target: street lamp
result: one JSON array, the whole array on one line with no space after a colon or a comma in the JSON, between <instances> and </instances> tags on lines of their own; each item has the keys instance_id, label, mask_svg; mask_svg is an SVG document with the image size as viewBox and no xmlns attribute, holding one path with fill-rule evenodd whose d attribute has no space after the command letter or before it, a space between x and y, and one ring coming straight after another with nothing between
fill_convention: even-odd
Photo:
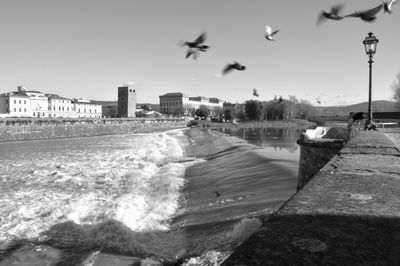
<instances>
[{"instance_id":1,"label":"street lamp","mask_svg":"<svg viewBox=\"0 0 400 266\"><path fill-rule=\"evenodd\" d=\"M372 58L376 51L377 44L379 41L373 34L372 32L369 32L367 37L364 39L363 44L364 44L366 53L369 57L369 62L368 60L369 66L369 92L368 111L368 115L367 120L365 126L365 130L375 129L375 126L373 125L372 118L372 108L371 104L372 90L372 65L373 61Z\"/></svg>"}]
</instances>

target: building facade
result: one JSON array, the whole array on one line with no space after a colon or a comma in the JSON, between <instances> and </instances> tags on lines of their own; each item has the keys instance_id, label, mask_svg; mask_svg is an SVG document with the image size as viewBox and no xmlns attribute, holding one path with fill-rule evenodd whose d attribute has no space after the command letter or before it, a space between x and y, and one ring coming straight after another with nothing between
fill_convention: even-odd
<instances>
[{"instance_id":1,"label":"building facade","mask_svg":"<svg viewBox=\"0 0 400 266\"><path fill-rule=\"evenodd\" d=\"M211 112L218 109L222 110L223 106L223 101L217 98L209 98L201 96L195 97L189 97L189 96L179 92L175 93L169 93L159 96L160 100L160 112L164 114L180 114L189 115L195 110L200 108L200 106L206 106Z\"/></svg>"},{"instance_id":2,"label":"building facade","mask_svg":"<svg viewBox=\"0 0 400 266\"><path fill-rule=\"evenodd\" d=\"M136 117L136 92L132 85L128 85L126 86L118 87L118 112L117 116L120 117Z\"/></svg>"},{"instance_id":3,"label":"building facade","mask_svg":"<svg viewBox=\"0 0 400 266\"><path fill-rule=\"evenodd\" d=\"M48 94L48 105L49 103L48 109L48 113L49 117L54 117L52 118L61 117L74 117L74 106L72 100L67 98L61 97L57 95L53 94Z\"/></svg>"},{"instance_id":4,"label":"building facade","mask_svg":"<svg viewBox=\"0 0 400 266\"><path fill-rule=\"evenodd\" d=\"M30 110L32 114L32 117L48 117L48 111L49 107L48 98L44 93L37 91L28 91L24 89L19 89L23 86L19 86L18 88L18 92L27 96L30 98Z\"/></svg>"},{"instance_id":5,"label":"building facade","mask_svg":"<svg viewBox=\"0 0 400 266\"><path fill-rule=\"evenodd\" d=\"M45 94L39 91L33 91L27 90L22 86L18 86L18 91L0 94L0 117L55 117L70 117L74 118L79 117L85 117L98 118L102 117L102 105L94 103L89 100L80 98L71 100L67 98L52 94Z\"/></svg>"},{"instance_id":6,"label":"building facade","mask_svg":"<svg viewBox=\"0 0 400 266\"><path fill-rule=\"evenodd\" d=\"M9 92L11 93L6 93L0 94L0 114L5 117L9 116L28 117L32 116L32 113L30 108L31 104L29 96L19 94L15 92Z\"/></svg>"},{"instance_id":7,"label":"building facade","mask_svg":"<svg viewBox=\"0 0 400 266\"><path fill-rule=\"evenodd\" d=\"M78 98L73 100L73 106L75 113L75 117L79 117L79 118L83 117L92 118L101 118L102 116L102 107L101 105L92 103L90 100L82 98Z\"/></svg>"}]
</instances>

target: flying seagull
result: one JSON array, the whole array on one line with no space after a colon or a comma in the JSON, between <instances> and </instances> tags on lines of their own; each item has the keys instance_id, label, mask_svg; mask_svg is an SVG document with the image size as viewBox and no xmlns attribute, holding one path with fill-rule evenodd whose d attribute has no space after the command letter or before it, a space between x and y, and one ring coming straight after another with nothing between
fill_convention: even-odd
<instances>
[{"instance_id":1,"label":"flying seagull","mask_svg":"<svg viewBox=\"0 0 400 266\"><path fill-rule=\"evenodd\" d=\"M274 31L272 31L271 27L267 25L265 27L265 37L266 39L271 41L276 40L272 37L279 32L279 29Z\"/></svg>"},{"instance_id":2,"label":"flying seagull","mask_svg":"<svg viewBox=\"0 0 400 266\"><path fill-rule=\"evenodd\" d=\"M211 47L209 46L204 44L204 43L206 39L206 32L203 32L197 39L192 42L184 41L186 42L181 42L181 46L187 46L188 48L188 50L186 54L186 58L190 57L190 55L193 55L193 58L196 59L199 51L205 52Z\"/></svg>"},{"instance_id":3,"label":"flying seagull","mask_svg":"<svg viewBox=\"0 0 400 266\"><path fill-rule=\"evenodd\" d=\"M343 4L339 4L331 7L330 12L327 12L324 10L323 9L318 18L317 24L319 24L326 20L327 19L335 20L339 20L343 19L343 16L339 14L343 8Z\"/></svg>"},{"instance_id":4,"label":"flying seagull","mask_svg":"<svg viewBox=\"0 0 400 266\"><path fill-rule=\"evenodd\" d=\"M383 3L384 12L387 13L391 14L392 5L396 3L398 1L396 0L392 0L384 2Z\"/></svg>"},{"instance_id":5,"label":"flying seagull","mask_svg":"<svg viewBox=\"0 0 400 266\"><path fill-rule=\"evenodd\" d=\"M226 66L223 70L223 75L225 75L235 69L241 71L245 70L246 68L246 66L244 66L238 63L239 62L234 62L234 63L226 65Z\"/></svg>"},{"instance_id":6,"label":"flying seagull","mask_svg":"<svg viewBox=\"0 0 400 266\"><path fill-rule=\"evenodd\" d=\"M380 4L380 5L370 9L362 11L355 11L354 13L344 16L347 17L358 17L362 20L368 22L372 22L376 20L376 14L381 10L384 5L385 4Z\"/></svg>"},{"instance_id":7,"label":"flying seagull","mask_svg":"<svg viewBox=\"0 0 400 266\"><path fill-rule=\"evenodd\" d=\"M216 196L217 198L221 196L221 195L218 191L214 192L216 193Z\"/></svg>"},{"instance_id":8,"label":"flying seagull","mask_svg":"<svg viewBox=\"0 0 400 266\"><path fill-rule=\"evenodd\" d=\"M253 96L258 97L259 97L259 94L258 94L256 89L254 87L253 92Z\"/></svg>"}]
</instances>

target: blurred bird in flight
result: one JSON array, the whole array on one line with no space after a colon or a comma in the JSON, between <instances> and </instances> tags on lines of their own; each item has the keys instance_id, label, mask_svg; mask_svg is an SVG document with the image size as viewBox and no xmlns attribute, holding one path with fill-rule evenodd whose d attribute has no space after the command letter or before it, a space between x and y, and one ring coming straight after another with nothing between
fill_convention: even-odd
<instances>
[{"instance_id":1,"label":"blurred bird in flight","mask_svg":"<svg viewBox=\"0 0 400 266\"><path fill-rule=\"evenodd\" d=\"M193 56L193 58L196 59L199 51L204 52L205 52L211 47L209 46L204 44L204 43L206 39L206 32L203 32L197 39L192 42L184 41L186 42L180 42L181 46L187 46L188 48L188 50L186 54L186 58L189 58L192 54Z\"/></svg>"},{"instance_id":2,"label":"blurred bird in flight","mask_svg":"<svg viewBox=\"0 0 400 266\"><path fill-rule=\"evenodd\" d=\"M254 87L253 92L253 96L258 97L259 97L259 94L258 94L256 89Z\"/></svg>"},{"instance_id":3,"label":"blurred bird in flight","mask_svg":"<svg viewBox=\"0 0 400 266\"><path fill-rule=\"evenodd\" d=\"M246 69L246 67L242 65L237 62L234 62L234 63L226 65L226 66L223 70L222 72L224 76L225 75L235 69L236 70L242 71Z\"/></svg>"},{"instance_id":4,"label":"blurred bird in flight","mask_svg":"<svg viewBox=\"0 0 400 266\"><path fill-rule=\"evenodd\" d=\"M265 37L266 39L271 41L276 39L273 38L273 36L279 32L279 30L272 31L271 27L267 25L265 27Z\"/></svg>"},{"instance_id":5,"label":"blurred bird in flight","mask_svg":"<svg viewBox=\"0 0 400 266\"><path fill-rule=\"evenodd\" d=\"M343 19L343 16L339 14L343 8L343 4L337 4L339 5L332 6L329 13L324 10L323 9L318 18L317 24L321 24L323 22L327 19L335 20L339 20Z\"/></svg>"},{"instance_id":6,"label":"blurred bird in flight","mask_svg":"<svg viewBox=\"0 0 400 266\"><path fill-rule=\"evenodd\" d=\"M385 4L382 4L370 9L362 11L355 11L354 13L344 16L347 17L358 17L362 20L368 22L372 22L376 20L376 14L381 10L384 5Z\"/></svg>"}]
</instances>

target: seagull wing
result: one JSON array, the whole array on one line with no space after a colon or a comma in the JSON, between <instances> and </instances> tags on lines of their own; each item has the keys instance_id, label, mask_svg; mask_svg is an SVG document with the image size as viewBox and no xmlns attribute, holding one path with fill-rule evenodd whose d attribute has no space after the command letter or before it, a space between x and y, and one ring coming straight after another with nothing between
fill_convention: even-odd
<instances>
[{"instance_id":1,"label":"seagull wing","mask_svg":"<svg viewBox=\"0 0 400 266\"><path fill-rule=\"evenodd\" d=\"M229 65L226 65L222 72L223 74L224 75L232 71L233 67L232 69L232 64L227 64Z\"/></svg>"},{"instance_id":2,"label":"seagull wing","mask_svg":"<svg viewBox=\"0 0 400 266\"><path fill-rule=\"evenodd\" d=\"M272 36L273 36L279 32L279 30L276 30L272 32L271 35Z\"/></svg>"},{"instance_id":3,"label":"seagull wing","mask_svg":"<svg viewBox=\"0 0 400 266\"><path fill-rule=\"evenodd\" d=\"M397 0L391 0L388 5L389 7L390 9L392 5L398 3Z\"/></svg>"},{"instance_id":4,"label":"seagull wing","mask_svg":"<svg viewBox=\"0 0 400 266\"><path fill-rule=\"evenodd\" d=\"M194 41L196 44L200 44L204 42L206 38L206 32L204 32Z\"/></svg>"},{"instance_id":5,"label":"seagull wing","mask_svg":"<svg viewBox=\"0 0 400 266\"><path fill-rule=\"evenodd\" d=\"M339 4L332 6L330 12L332 14L338 15L343 8L344 5L342 4Z\"/></svg>"},{"instance_id":6,"label":"seagull wing","mask_svg":"<svg viewBox=\"0 0 400 266\"><path fill-rule=\"evenodd\" d=\"M379 6L372 8L368 10L367 10L360 12L364 14L362 15L368 17L372 17L374 16L382 9L383 5L384 4L380 4Z\"/></svg>"},{"instance_id":7,"label":"seagull wing","mask_svg":"<svg viewBox=\"0 0 400 266\"><path fill-rule=\"evenodd\" d=\"M190 55L194 54L192 53L194 52L190 49L189 48L186 54L186 58L185 56L186 59L190 57Z\"/></svg>"},{"instance_id":8,"label":"seagull wing","mask_svg":"<svg viewBox=\"0 0 400 266\"><path fill-rule=\"evenodd\" d=\"M318 17L317 21L317 25L319 25L326 20L326 18L324 14L325 14L325 11L321 11L320 15Z\"/></svg>"},{"instance_id":9,"label":"seagull wing","mask_svg":"<svg viewBox=\"0 0 400 266\"><path fill-rule=\"evenodd\" d=\"M267 35L271 35L272 30L270 26L266 25L265 27L265 31Z\"/></svg>"}]
</instances>

